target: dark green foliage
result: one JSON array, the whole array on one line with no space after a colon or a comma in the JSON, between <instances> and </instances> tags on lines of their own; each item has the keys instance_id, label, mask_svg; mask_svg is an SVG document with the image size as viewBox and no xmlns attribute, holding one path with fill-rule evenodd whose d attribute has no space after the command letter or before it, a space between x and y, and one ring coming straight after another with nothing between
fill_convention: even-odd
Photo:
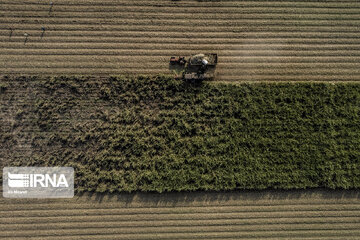
<instances>
[{"instance_id":1,"label":"dark green foliage","mask_svg":"<svg viewBox=\"0 0 360 240\"><path fill-rule=\"evenodd\" d=\"M108 79L72 78L31 79L27 81L16 79L5 81L12 89L19 82L24 85L31 84L37 96L19 113L22 122L28 115L35 129L31 138L32 150L30 155L22 158L15 156L15 145L13 149L14 153L7 156L13 165L48 165L73 166L76 170L77 191L150 191L221 190L277 188L286 189L316 187L339 188L360 188L360 84L318 84L312 83L282 84L243 84L239 85L211 84L192 85L166 76L140 76L136 78L113 77ZM1 142L11 141L5 134ZM16 99L11 103L16 105Z\"/></svg>"},{"instance_id":2,"label":"dark green foliage","mask_svg":"<svg viewBox=\"0 0 360 240\"><path fill-rule=\"evenodd\" d=\"M2 93L6 91L7 87L7 85L3 83L0 83L0 93Z\"/></svg>"}]
</instances>

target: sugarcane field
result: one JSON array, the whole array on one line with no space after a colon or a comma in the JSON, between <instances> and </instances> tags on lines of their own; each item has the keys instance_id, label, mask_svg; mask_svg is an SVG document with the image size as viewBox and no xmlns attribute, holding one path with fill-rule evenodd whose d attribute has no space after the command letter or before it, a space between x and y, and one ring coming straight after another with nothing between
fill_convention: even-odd
<instances>
[{"instance_id":1,"label":"sugarcane field","mask_svg":"<svg viewBox=\"0 0 360 240\"><path fill-rule=\"evenodd\" d=\"M0 213L0 239L69 240L111 239L154 240L212 239L321 240L355 240L360 238L360 1L350 0L51 0L0 0L0 152L1 180Z\"/></svg>"}]
</instances>

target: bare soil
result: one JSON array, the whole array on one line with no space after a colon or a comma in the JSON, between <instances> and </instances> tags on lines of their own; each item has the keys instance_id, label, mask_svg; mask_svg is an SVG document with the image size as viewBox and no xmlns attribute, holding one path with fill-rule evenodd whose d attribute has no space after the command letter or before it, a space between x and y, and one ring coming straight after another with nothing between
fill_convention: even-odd
<instances>
[{"instance_id":1,"label":"bare soil","mask_svg":"<svg viewBox=\"0 0 360 240\"><path fill-rule=\"evenodd\" d=\"M2 24L0 31L0 75L19 74L53 75L66 74L100 75L172 73L168 65L170 56L215 52L219 54L219 63L217 71L217 80L235 82L246 81L359 81L360 36L358 32L360 2L352 1L299 1L295 2L273 1L203 1L187 0L183 1L151 0L134 1L130 0L113 1L87 0L86 1L58 0L51 9L48 1L27 0L22 2L4 1L0 3L0 20ZM25 33L30 35L25 43ZM41 27L46 27L43 34Z\"/></svg>"},{"instance_id":2,"label":"bare soil","mask_svg":"<svg viewBox=\"0 0 360 240\"><path fill-rule=\"evenodd\" d=\"M358 239L360 235L360 194L358 190L350 190L346 191L317 189L318 190L304 190L282 191L277 190L230 192L206 192L153 194L149 193L99 194L86 193L81 195L77 195L72 199L0 199L0 237L8 239L254 239Z\"/></svg>"}]
</instances>

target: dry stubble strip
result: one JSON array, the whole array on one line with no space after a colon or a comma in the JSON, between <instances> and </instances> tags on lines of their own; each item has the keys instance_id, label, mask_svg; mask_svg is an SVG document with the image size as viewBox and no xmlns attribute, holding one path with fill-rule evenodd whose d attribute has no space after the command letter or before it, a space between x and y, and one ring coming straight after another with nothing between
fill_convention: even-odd
<instances>
[{"instance_id":1,"label":"dry stubble strip","mask_svg":"<svg viewBox=\"0 0 360 240\"><path fill-rule=\"evenodd\" d=\"M89 236L94 236L99 239L105 239L104 236L110 236L114 239L194 239L229 238L235 238L239 239L244 238L260 238L275 237L282 238L297 237L301 238L310 237L323 237L329 239L328 237L352 237L359 236L360 230L347 229L339 230L308 230L282 231L283 230L275 231L261 231L257 232L227 231L218 232L214 231L202 232L197 231L191 232L174 232L152 233L135 233L131 234L122 232L121 230L103 228L105 229L97 230L90 229L74 231L49 231L42 234L40 233L36 235L37 239L42 239L39 237L51 237L51 239L55 239L55 237L60 237L63 239L68 236L74 239L78 239L80 237L87 237L83 239L90 239ZM16 235L12 235L12 232L3 232L8 237L26 237L31 235L32 231L24 231Z\"/></svg>"}]
</instances>

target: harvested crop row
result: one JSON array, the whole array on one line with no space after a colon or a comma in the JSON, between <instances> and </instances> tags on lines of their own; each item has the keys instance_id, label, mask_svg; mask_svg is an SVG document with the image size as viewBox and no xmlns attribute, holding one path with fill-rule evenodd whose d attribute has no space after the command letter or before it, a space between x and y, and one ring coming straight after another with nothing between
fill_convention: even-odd
<instances>
[{"instance_id":1,"label":"harvested crop row","mask_svg":"<svg viewBox=\"0 0 360 240\"><path fill-rule=\"evenodd\" d=\"M36 223L31 221L31 217L1 218L1 224L0 229L5 230L17 230L20 228L26 230L30 230L36 228L39 230L48 229L77 228L87 228L103 226L105 225L111 227L146 227L169 226L216 226L237 225L256 226L267 225L272 226L278 224L290 225L301 224L322 224L347 224L359 223L358 217L348 217L344 216L336 217L307 217L285 218L271 218L243 219L216 219L194 220L189 219L182 221L175 219L145 221L141 220L131 221L123 221L116 216L102 216L100 222L98 216L89 216L63 217L42 217L37 219Z\"/></svg>"},{"instance_id":2,"label":"harvested crop row","mask_svg":"<svg viewBox=\"0 0 360 240\"><path fill-rule=\"evenodd\" d=\"M148 12L157 8L161 7L162 11L167 12L189 12L197 12L200 10L203 12L216 12L216 10L222 11L227 10L230 12L236 12L243 8L247 9L258 8L308 8L313 9L322 8L353 9L360 8L360 4L358 1L348 2L326 2L326 5L324 2L306 1L308 2L278 1L279 2L273 1L270 2L266 1L244 1L240 2L236 1L230 1L237 4L232 6L221 4L204 2L204 3L192 1L175 4L160 2L155 3L151 1L144 2L145 4L138 5L135 3L128 0L124 2L103 2L93 1L98 4L91 4L87 2L90 5L70 4L72 2L59 1L58 4L59 8L53 11L68 12L86 11L97 12L105 11L116 12L130 10L135 10L144 12ZM48 1L43 4L10 4L12 3L3 4L3 9L9 11L36 10L42 9L46 11L49 7ZM72 3L76 3L78 1L73 1Z\"/></svg>"},{"instance_id":3,"label":"harvested crop row","mask_svg":"<svg viewBox=\"0 0 360 240\"><path fill-rule=\"evenodd\" d=\"M240 58L231 56L221 56L221 62L217 65L222 68L235 68L236 66L239 68L262 67L266 68L275 67L293 67L295 66L301 68L311 67L315 68L317 67L322 68L326 67L339 68L349 68L358 67L360 57L278 57L264 56L250 57L248 56ZM126 62L134 65L145 64L140 62L143 60L148 64L160 65L163 67L170 65L167 62L169 59L167 55L146 56L131 56L127 55L123 56L99 56L77 55L41 55L41 59L38 55L28 55L24 60L24 57L20 55L5 55L1 58L6 62L11 61L22 62L27 65L33 62L36 63L42 63L46 62L50 64L56 63L59 64L73 63L78 64L86 63L91 64L97 64L96 61L102 62L98 66L105 65L114 65L123 64Z\"/></svg>"},{"instance_id":4,"label":"harvested crop row","mask_svg":"<svg viewBox=\"0 0 360 240\"><path fill-rule=\"evenodd\" d=\"M71 55L110 55L119 56L124 55L141 56L145 55L150 56L171 56L171 54L176 55L188 55L196 53L198 51L204 51L204 49L194 47L192 50L183 50L179 49L173 50L169 49L161 50L155 48L153 49L126 49L128 48L120 49L77 49L76 47L58 48L28 48L24 47L18 48L14 46L13 48L9 47L2 50L2 53L8 55L12 54L15 55ZM256 56L260 57L272 56L277 55L274 57L314 57L312 58L321 57L348 57L351 62L351 57L360 57L360 51L346 50L340 51L320 50L306 51L302 50L296 51L276 49L277 48L271 49L271 45L269 48L265 50L251 50L251 51L234 49L232 50L224 50L218 51L220 56L235 57L241 58L243 56L252 57ZM167 61L164 65L168 65Z\"/></svg>"},{"instance_id":5,"label":"harvested crop row","mask_svg":"<svg viewBox=\"0 0 360 240\"><path fill-rule=\"evenodd\" d=\"M55 239L54 237L61 237L62 240L68 237L75 239L82 237L85 239L90 239L89 236L94 236L99 238L97 239L104 239L104 236L110 236L114 239L194 239L211 239L228 238L230 237L239 239L246 238L256 238L279 237L286 238L301 237L304 239L310 237L322 237L329 239L328 237L352 237L359 236L360 230L349 228L332 230L316 229L310 229L292 230L284 231L283 229L279 230L251 231L243 231L234 229L230 227L222 227L220 232L217 227L208 227L196 229L196 228L177 228L173 229L161 228L159 230L151 228L130 228L126 231L119 229L106 228L92 229L61 230L55 230L41 231L41 233L36 233L36 231L20 231L16 234L9 231L3 233L3 237L27 237L33 235L37 236L37 239L43 239L40 237L51 237L51 239ZM149 230L146 232L141 230ZM187 232L186 229L190 229Z\"/></svg>"},{"instance_id":6,"label":"harvested crop row","mask_svg":"<svg viewBox=\"0 0 360 240\"><path fill-rule=\"evenodd\" d=\"M119 12L99 12L95 14L91 12L78 12L75 17L73 12L52 12L52 17L58 19L70 18L85 19L99 19L106 20L102 18L110 19L125 18L140 18L167 19L175 16L180 19L183 18L216 20L237 19L254 19L269 18L273 19L276 18L289 19L293 18L298 19L333 19L337 20L346 19L359 19L360 17L359 13L357 9L330 9L326 8L313 11L307 9L301 10L295 10L291 8L271 8L263 9L259 8L254 10L244 9L240 9L236 12L224 13L217 13L210 15L201 15L203 14L196 15L192 13L181 13L177 12L173 13L163 12L148 12L140 13L135 11ZM5 18L22 18L27 19L35 18L43 20L49 19L49 15L48 11L37 11L37 12L25 10L21 10L21 16L19 16L18 11L7 11L0 17Z\"/></svg>"},{"instance_id":7,"label":"harvested crop row","mask_svg":"<svg viewBox=\"0 0 360 240\"><path fill-rule=\"evenodd\" d=\"M234 68L220 68L217 73L220 74L225 74L223 77L230 76L235 79L238 74L251 73L254 77L265 76L273 78L282 78L285 76L292 76L295 74L303 73L304 69L308 72L297 78L303 78L311 76L324 76L329 75L328 78L342 78L359 76L359 69L354 68L340 69L342 68L326 69L316 69L308 68L296 69L294 67L289 69L275 68L246 68L242 69ZM22 70L24 74L27 74L34 71L32 68L37 67L39 72L45 73L53 71L52 75L61 73L72 72L76 75L76 69L80 70L78 74L83 74L82 72L96 73L96 71L103 72L114 72L131 74L132 72L140 74L143 73L154 74L162 71L162 68L147 69L146 67L141 68L141 66L121 66L120 64L115 66L110 65L106 65L94 67L82 65L77 66L61 65L54 65L41 63L39 64L29 64L25 66L18 67L10 67L6 65L0 66L3 72L17 71L20 75ZM349 76L341 76L345 74Z\"/></svg>"},{"instance_id":8,"label":"harvested crop row","mask_svg":"<svg viewBox=\"0 0 360 240\"><path fill-rule=\"evenodd\" d=\"M360 20L352 20L337 22L337 21L315 20L300 21L298 20L289 20L285 21L281 20L243 20L236 22L228 21L232 24L225 23L220 25L216 22L211 23L205 20L202 23L198 20L195 21L200 23L195 25L191 20L187 20L157 20L143 20L145 21L137 20L120 20L116 23L112 23L97 21L90 23L80 23L80 21L59 23L58 22L52 23L40 23L48 25L48 30L65 30L72 31L76 30L87 31L153 31L191 32L195 31L204 32L228 32L245 30L249 32L253 31L277 31L284 32L288 31L307 32L314 32L317 28L319 32L356 32L356 28L359 24ZM39 23L28 22L20 21L14 23L11 19L3 22L3 29L8 29L15 26L18 29L28 30L39 29Z\"/></svg>"},{"instance_id":9,"label":"harvested crop row","mask_svg":"<svg viewBox=\"0 0 360 240\"><path fill-rule=\"evenodd\" d=\"M2 217L27 217L25 216L33 217L40 216L44 217L59 216L74 216L86 214L87 215L96 215L98 210L103 215L120 215L124 216L140 214L146 215L163 214L175 214L173 213L189 214L193 217L193 214L246 214L250 213L263 214L274 213L274 215L278 215L283 214L287 216L289 214L312 214L317 215L321 212L331 215L335 211L347 216L351 216L352 212L360 211L360 204L347 204L345 205L317 205L313 206L309 205L274 206L221 206L193 207L187 207L169 208L171 207L151 208L119 208L112 206L101 208L101 206L81 206L74 208L70 205L66 210L59 211L56 206L44 206L40 209L30 209L14 210L11 211L7 210L0 210Z\"/></svg>"},{"instance_id":10,"label":"harvested crop row","mask_svg":"<svg viewBox=\"0 0 360 240\"><path fill-rule=\"evenodd\" d=\"M72 236L58 237L52 236L51 239L54 240L67 240L72 239L81 240L105 240L120 239L124 239L137 240L144 239L148 240L150 239L157 240L190 239L202 239L197 236L189 236L188 238L184 236L179 238L172 236L148 235L150 236L143 235L139 235L135 237L133 236L126 236L125 238L121 238L125 236L117 235L97 235L93 236ZM343 240L343 236L326 236L324 237L306 237L306 240ZM229 240L249 239L253 239L253 237L245 237L245 238L237 236L233 237L229 236L224 237L214 236L214 238L207 236L206 235L206 239ZM50 238L45 237L27 238L23 238L19 237L21 238L16 238L16 240L30 239L43 240L47 240ZM264 237L269 240L289 239L289 236L285 237ZM358 238L355 234L355 236L346 236L346 240L358 240ZM298 240L304 240L304 237L295 236L291 236L291 239Z\"/></svg>"},{"instance_id":11,"label":"harvested crop row","mask_svg":"<svg viewBox=\"0 0 360 240\"><path fill-rule=\"evenodd\" d=\"M11 74L52 74L93 74L101 76L117 74L156 73L171 73L168 64L169 57L175 55L183 55L187 56L201 52L214 52L219 54L219 62L217 79L226 81L297 80L318 80L332 80L357 81L359 72L356 63L360 56L360 37L357 29L360 24L360 3L356 1L328 1L324 2L312 1L220 1L213 2L205 1L132 1L128 0L114 1L89 0L85 1L65 0L57 1L51 9L48 2L29 0L22 2L1 1L0 56L4 60L0 67L0 75ZM259 64L268 62L279 63L275 65ZM333 63L323 65L315 63ZM307 64L290 64L294 62ZM254 63L253 67L246 63ZM326 71L326 66L332 69Z\"/></svg>"},{"instance_id":12,"label":"harvested crop row","mask_svg":"<svg viewBox=\"0 0 360 240\"><path fill-rule=\"evenodd\" d=\"M127 0L121 0L117 1L109 0L99 2L98 0L84 0L80 1L70 0L62 0L57 3L60 5L83 6L95 6L100 7L106 5L115 6L119 5L124 6L167 6L174 7L172 6L200 7L257 7L262 5L267 6L302 7L300 6L313 8L318 7L323 7L325 6L321 3L309 1L299 1L295 2L289 1L273 1L270 3L266 1L255 1L251 0L239 2L239 1L230 0L218 2L213 2L203 1L195 2L191 0L186 0L179 2L170 2L166 0L140 0L135 2ZM333 0L329 0L326 6L332 8L337 7L343 7L345 6L352 7L358 4L358 2L351 0L341 1ZM48 2L45 1L41 2L33 0L25 0L21 2L16 2L15 5L48 5ZM14 5L14 2L4 1L3 0L2 4L9 4Z\"/></svg>"},{"instance_id":13,"label":"harvested crop row","mask_svg":"<svg viewBox=\"0 0 360 240\"><path fill-rule=\"evenodd\" d=\"M111 4L118 4L145 5L157 6L156 3L165 4L172 6L182 4L186 5L191 4L195 5L194 2L193 0L184 0L180 2L169 2L165 0L141 0L134 2L127 0L120 0L116 1L112 0L106 0L102 3ZM240 3L235 0L225 0L221 2L213 2L209 3L206 1L200 1L196 4L198 7L200 3L205 6L209 6L209 4L213 4L211 6L217 5L240 4L248 4L255 3L257 4L267 2L263 0L261 1L247 0ZM101 5L98 0L81 0L77 1L73 0L62 0L58 3L69 4L90 5ZM350 0L339 1L333 0L329 0L326 2L333 3L343 4L350 3L355 3L358 1ZM16 4L25 4L30 3L39 4L39 1L31 0L25 0ZM289 4L290 1L275 0L273 3L278 4L282 3ZM301 0L296 3L305 4L310 2L305 0ZM6 3L12 3L8 0L3 2ZM47 2L45 1L42 3L47 4Z\"/></svg>"},{"instance_id":14,"label":"harvested crop row","mask_svg":"<svg viewBox=\"0 0 360 240\"><path fill-rule=\"evenodd\" d=\"M91 30L87 31L69 30L71 29L64 30L48 31L46 35L53 36L73 37L77 36L100 37L132 37L163 38L173 38L177 40L179 38L224 38L246 40L250 43L252 39L257 38L257 41L266 41L274 38L283 39L284 42L288 39L300 39L304 38L304 41L316 38L317 39L330 40L345 39L357 42L360 37L358 33L352 32L332 32L310 31L303 32L299 31L271 32L267 31L263 32L259 29L254 28L250 31L242 32L240 28L229 32L191 32L181 32L181 28L177 31L170 31L162 29L153 31L144 26L141 30L127 29L123 31L107 31L103 29L96 31ZM27 28L14 29L13 32L14 36L20 36L24 39L23 31L25 31L40 39L41 33L39 27ZM1 30L2 36L7 36L10 42L11 38L9 36L10 32L9 28L14 26L7 26L8 28Z\"/></svg>"},{"instance_id":15,"label":"harvested crop row","mask_svg":"<svg viewBox=\"0 0 360 240\"><path fill-rule=\"evenodd\" d=\"M157 195L144 193L115 195L101 194L77 196L73 199L30 200L26 199L11 200L0 198L1 206L7 206L7 213L14 211L15 215L8 216L2 212L0 219L1 236L8 239L66 239L70 240L85 239L164 239L242 239L263 238L275 240L280 239L318 239L335 240L346 239L353 240L359 238L359 204L356 191L322 191L318 189L302 191L282 191L211 193L178 193ZM74 210L82 215L67 215ZM277 212L284 208L290 210L286 212ZM76 209L77 205L88 208L84 209ZM37 210L24 211L35 206ZM285 205L290 203L299 203L295 205ZM199 207L191 207L194 203ZM111 214L103 215L112 210ZM253 206L243 206L248 204L253 204ZM119 212L129 213L124 215ZM245 210L250 212L240 212ZM306 209L310 211L301 211Z\"/></svg>"},{"instance_id":16,"label":"harvested crop row","mask_svg":"<svg viewBox=\"0 0 360 240\"><path fill-rule=\"evenodd\" d=\"M190 220L213 220L236 219L247 219L282 218L287 218L291 219L298 218L310 218L319 217L331 218L329 217L355 218L359 216L359 211L328 211L324 212L320 211L310 211L288 212L262 212L232 213L182 213L156 214L117 214L116 211L112 213L106 214L108 211L100 209L84 210L82 214L76 213L71 214L72 210L63 210L59 209L57 212L53 212L53 215L42 212L35 214L31 212L24 211L22 215L19 214L12 216L10 214L2 216L7 219L11 218L18 218L23 220L28 219L43 218L51 221L55 220L55 215L57 220L63 218L73 219L77 221L81 219L85 219L88 217L97 217L103 219L116 218L116 221L154 221L177 220L181 220L185 221ZM360 223L360 222L350 223L356 225Z\"/></svg>"},{"instance_id":17,"label":"harvested crop row","mask_svg":"<svg viewBox=\"0 0 360 240\"><path fill-rule=\"evenodd\" d=\"M149 69L123 69L123 71L119 71L118 69L98 69L88 68L82 69L76 68L58 69L58 70L50 68L40 68L36 69L32 68L1 68L0 73L4 75L34 75L39 74L50 75L54 76L55 75L90 75L88 74L95 75L109 75L124 74L128 75L143 74L151 74L151 75L160 73L164 73L164 74L169 72L169 70Z\"/></svg>"},{"instance_id":18,"label":"harvested crop row","mask_svg":"<svg viewBox=\"0 0 360 240\"><path fill-rule=\"evenodd\" d=\"M117 44L102 42L104 43L49 43L40 41L38 42L35 41L27 42L28 44L24 47L24 41L17 41L19 42L5 43L0 42L0 48L7 49L51 49L87 49L90 51L93 49L117 49L131 50L135 49L152 50L171 50L178 51L182 49L185 50L191 50L198 49L204 51L220 51L225 52L230 50L239 52L242 56L241 51L264 51L264 55L268 51L276 50L277 52L288 51L304 52L309 51L313 52L317 51L326 52L340 52L352 51L360 53L360 44L342 45L308 45L300 44L297 46L290 46L287 44L235 44L228 45L216 44L191 44L191 45L184 43L171 43L164 45L161 43L117 43ZM250 56L252 52L245 54Z\"/></svg>"},{"instance_id":19,"label":"harvested crop row","mask_svg":"<svg viewBox=\"0 0 360 240\"><path fill-rule=\"evenodd\" d=\"M179 19L197 21L200 23L205 20L209 22L219 22L220 26L226 23L235 23L242 20L262 20L269 19L278 20L280 19L284 21L289 20L295 20L300 21L305 20L322 20L335 21L360 20L360 14L356 14L338 13L334 14L304 13L300 15L300 13L267 13L264 8L262 11L247 13L241 13L241 12L225 14L226 13L217 13L213 15L196 15L188 13L136 13L138 12L131 13L127 12L114 14L110 12L104 12L93 14L87 12L83 12L75 16L72 12L57 13L51 18L49 18L49 14L45 11L39 12L43 15L36 14L35 16L30 14L32 12L26 12L20 16L9 11L0 17L1 21L18 20L25 20L29 22L41 21L58 23L74 21L86 23L96 22L100 21L105 22L131 21L139 19L150 19L154 21L153 24L160 20L169 22Z\"/></svg>"},{"instance_id":20,"label":"harvested crop row","mask_svg":"<svg viewBox=\"0 0 360 240\"><path fill-rule=\"evenodd\" d=\"M225 228L231 230L251 231L258 230L256 231L277 230L310 230L314 229L319 230L333 230L352 229L359 227L360 223L343 222L331 223L331 221L320 223L315 222L295 223L290 222L282 223L276 222L270 223L271 219L267 221L261 221L244 224L247 221L229 221L225 220L195 220L177 221L173 220L163 221L136 221L128 222L122 221L106 222L100 221L102 222L61 222L45 224L37 223L39 224L7 224L0 227L0 231L16 231L21 229L23 231L45 231L50 229L55 230L64 230L85 229L94 228L101 229L105 226L112 229L117 228L122 228L124 233L130 230L126 229L134 229L132 233L151 232L161 232L160 228L164 231L183 231L181 230L195 231L191 228L200 228L196 231L200 232L208 230L215 231L219 231Z\"/></svg>"},{"instance_id":21,"label":"harvested crop row","mask_svg":"<svg viewBox=\"0 0 360 240\"><path fill-rule=\"evenodd\" d=\"M145 37L121 37L101 36L94 38L87 36L75 36L57 35L53 32L47 34L46 38L40 38L38 31L32 31L33 35L39 39L41 39L40 43L81 43L85 44L90 43L128 43L137 44L141 43L162 44L174 44L174 40L168 36L167 38L161 37L143 38ZM296 44L303 47L305 46L314 47L318 45L325 46L331 46L338 45L342 47L354 45L360 45L360 39L356 38L353 39L349 38L330 39L312 38L297 38L299 39L291 38L275 38L271 39L266 39L266 45L280 45L291 46L290 44ZM238 38L212 38L211 40L207 38L187 38L181 37L176 39L178 42L185 42L188 44L202 44L215 45L219 44L224 45L240 45L244 46L251 45L264 45L264 39L246 39L244 44L244 39ZM11 43L18 42L24 43L24 36L18 32L12 35ZM5 33L10 33L7 30L2 36L0 33L0 42L5 43L9 43L9 36Z\"/></svg>"},{"instance_id":22,"label":"harvested crop row","mask_svg":"<svg viewBox=\"0 0 360 240\"><path fill-rule=\"evenodd\" d=\"M241 236L243 234L257 234L266 233L268 234L272 232L284 234L297 232L298 234L303 232L304 236L313 233L316 235L322 234L320 235L335 233L340 234L344 233L347 234L356 235L360 233L359 229L360 224L315 224L309 225L305 224L283 225L247 226L239 225L231 226L233 225L213 226L169 226L147 227L143 226L123 229L125 228L115 226L113 227L105 225L92 228L77 228L69 229L71 228L59 229L45 229L47 230L39 229L29 230L23 229L16 234L11 231L0 231L0 237L8 237L12 236L17 237L24 237L37 234L39 236L51 236L82 235L121 234L125 235L130 234L159 234L164 233L168 234L173 233L177 233L181 234L192 233L204 234L217 232L219 234L237 234ZM38 230L43 230L40 234Z\"/></svg>"},{"instance_id":23,"label":"harvested crop row","mask_svg":"<svg viewBox=\"0 0 360 240\"><path fill-rule=\"evenodd\" d=\"M144 64L142 63L136 63L134 64L128 61L137 61L137 58L119 58L117 63L107 62L107 58L98 58L104 61L100 64L89 61L88 57L84 62L84 58L78 57L67 60L67 57L52 57L54 56L45 57L39 61L35 58L27 57L26 60L11 56L13 57L4 58L4 62L0 63L0 68L27 68L32 67L47 68L51 67L56 68L116 68L120 69L123 68L132 68L145 69L149 67L160 70L168 65L164 64L164 62L168 58L159 57ZM353 73L357 73L356 69L360 69L360 63L356 62L352 63L318 63L314 64L310 63L298 63L284 60L277 62L246 62L240 63L229 59L228 63L224 63L218 64L219 71L235 69L238 71L233 74L234 76L238 72L255 70L260 72L275 71L282 70L282 72L291 71L302 71L305 69L310 71L308 73L330 71L338 71L344 73L348 71L356 71ZM10 64L6 61L16 61L16 64Z\"/></svg>"},{"instance_id":24,"label":"harvested crop row","mask_svg":"<svg viewBox=\"0 0 360 240\"><path fill-rule=\"evenodd\" d=\"M232 238L236 239L251 238L260 238L277 237L277 239L285 238L286 239L296 237L303 239L310 237L322 237L326 239L330 237L352 237L359 236L360 230L345 229L343 230L301 230L285 231L281 230L273 231L258 231L253 232L235 231L229 231L225 230L220 232L214 231L203 232L199 231L187 232L177 231L171 232L131 233L123 233L121 229L108 229L104 228L103 230L95 230L91 229L87 230L61 231L47 231L50 233L44 235L36 234L37 238L35 239L42 239L42 237L51 237L51 239L66 239L66 237L74 239L91 239L105 239L106 236L111 237L108 239L152 239L156 240L165 239L219 239L225 239ZM33 232L26 231L22 231L18 233L24 233L23 237L29 236Z\"/></svg>"}]
</instances>

